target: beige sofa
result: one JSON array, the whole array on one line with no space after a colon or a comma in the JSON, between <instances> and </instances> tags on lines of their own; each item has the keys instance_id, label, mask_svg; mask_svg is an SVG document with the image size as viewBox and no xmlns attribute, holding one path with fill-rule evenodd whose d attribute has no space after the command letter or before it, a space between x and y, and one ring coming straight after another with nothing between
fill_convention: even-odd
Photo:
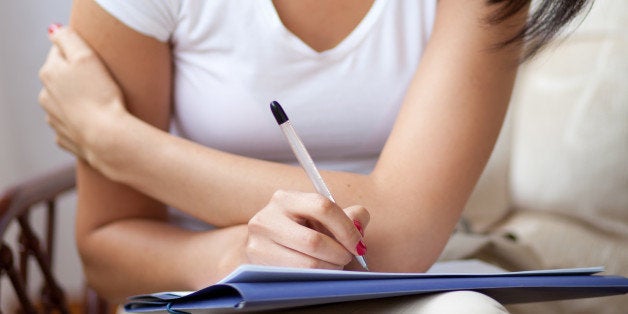
<instances>
[{"instance_id":1,"label":"beige sofa","mask_svg":"<svg viewBox=\"0 0 628 314\"><path fill-rule=\"evenodd\" d=\"M580 26L565 39L556 42L535 59L522 67L507 120L493 155L463 215L472 234L455 233L441 259L477 257L497 264L507 269L556 268L604 265L609 273L628 276L628 0L598 0ZM628 313L628 295L563 302L540 303L509 308L515 313Z\"/></svg>"}]
</instances>

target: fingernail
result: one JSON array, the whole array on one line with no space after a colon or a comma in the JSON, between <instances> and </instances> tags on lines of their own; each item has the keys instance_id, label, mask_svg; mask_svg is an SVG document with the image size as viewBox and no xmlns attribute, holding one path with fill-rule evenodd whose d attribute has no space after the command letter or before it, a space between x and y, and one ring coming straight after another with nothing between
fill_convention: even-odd
<instances>
[{"instance_id":1,"label":"fingernail","mask_svg":"<svg viewBox=\"0 0 628 314\"><path fill-rule=\"evenodd\" d=\"M49 25L47 30L49 35L53 35L58 29L62 27L62 24L58 23L54 23L50 25Z\"/></svg>"},{"instance_id":2,"label":"fingernail","mask_svg":"<svg viewBox=\"0 0 628 314\"><path fill-rule=\"evenodd\" d=\"M356 246L356 250L359 256L362 256L366 254L367 250L367 248L365 244L364 244L361 239Z\"/></svg>"},{"instance_id":3,"label":"fingernail","mask_svg":"<svg viewBox=\"0 0 628 314\"><path fill-rule=\"evenodd\" d=\"M353 222L355 226L362 236L364 236L364 232L361 224L358 220L353 220Z\"/></svg>"}]
</instances>

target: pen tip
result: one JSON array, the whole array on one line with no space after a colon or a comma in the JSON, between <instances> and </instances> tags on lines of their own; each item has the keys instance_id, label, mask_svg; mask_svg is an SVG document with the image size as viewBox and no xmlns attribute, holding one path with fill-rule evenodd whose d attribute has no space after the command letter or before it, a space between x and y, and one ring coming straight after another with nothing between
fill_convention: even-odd
<instances>
[{"instance_id":1,"label":"pen tip","mask_svg":"<svg viewBox=\"0 0 628 314\"><path fill-rule=\"evenodd\" d=\"M271 101L270 106L271 110L278 124L280 125L284 123L289 120L285 112L281 106L277 101Z\"/></svg>"},{"instance_id":2,"label":"pen tip","mask_svg":"<svg viewBox=\"0 0 628 314\"><path fill-rule=\"evenodd\" d=\"M369 271L366 261L365 257L363 256L355 256L360 265L367 271Z\"/></svg>"}]
</instances>

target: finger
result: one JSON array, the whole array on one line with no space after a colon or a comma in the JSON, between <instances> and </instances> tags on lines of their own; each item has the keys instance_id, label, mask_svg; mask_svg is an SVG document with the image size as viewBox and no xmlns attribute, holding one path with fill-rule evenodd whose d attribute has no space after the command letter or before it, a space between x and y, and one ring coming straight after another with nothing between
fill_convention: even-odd
<instances>
[{"instance_id":1,"label":"finger","mask_svg":"<svg viewBox=\"0 0 628 314\"><path fill-rule=\"evenodd\" d=\"M292 220L287 216L281 214L277 215L267 215L261 214L253 217L249 222L249 233L267 238L281 246L329 263L337 265L345 265L351 261L351 254L339 243L335 239L315 230L309 228L296 221Z\"/></svg>"},{"instance_id":2,"label":"finger","mask_svg":"<svg viewBox=\"0 0 628 314\"><path fill-rule=\"evenodd\" d=\"M52 115L55 116L56 110L56 103L50 94L50 93L46 88L42 88L38 96L38 101L40 105L48 115Z\"/></svg>"},{"instance_id":3,"label":"finger","mask_svg":"<svg viewBox=\"0 0 628 314\"><path fill-rule=\"evenodd\" d=\"M57 134L57 136L62 136L66 138L70 138L69 134L67 129L60 119L59 119L52 115L47 115L46 117L46 121L49 125Z\"/></svg>"},{"instance_id":4,"label":"finger","mask_svg":"<svg viewBox=\"0 0 628 314\"><path fill-rule=\"evenodd\" d=\"M76 144L75 137L71 131L71 129L67 127L63 120L53 115L49 114L46 117L46 121L49 125L55 132L58 137L64 138L66 142L72 143L72 147L80 148L80 146ZM73 150L79 153L79 150L75 149Z\"/></svg>"},{"instance_id":5,"label":"finger","mask_svg":"<svg viewBox=\"0 0 628 314\"><path fill-rule=\"evenodd\" d=\"M353 205L355 206L348 207L343 210L348 217L353 220L355 226L364 238L365 231L370 221L370 215L368 211L363 206L357 205Z\"/></svg>"},{"instance_id":6,"label":"finger","mask_svg":"<svg viewBox=\"0 0 628 314\"><path fill-rule=\"evenodd\" d=\"M350 252L354 254L359 254L356 247L362 237L352 221L339 206L322 196L317 194L310 194L306 197L297 197L296 202L301 201L293 210L299 216L319 223L332 234L334 238L346 248Z\"/></svg>"},{"instance_id":7,"label":"finger","mask_svg":"<svg viewBox=\"0 0 628 314\"><path fill-rule=\"evenodd\" d=\"M320 223L316 221L308 220L304 218L303 217L301 224L304 226L322 233L330 237L330 238L334 238L333 234L326 228Z\"/></svg>"},{"instance_id":8,"label":"finger","mask_svg":"<svg viewBox=\"0 0 628 314\"><path fill-rule=\"evenodd\" d=\"M51 39L54 44L59 48L61 53L70 61L75 60L84 56L92 54L92 50L89 46L72 28L68 27L60 27L51 35Z\"/></svg>"},{"instance_id":9,"label":"finger","mask_svg":"<svg viewBox=\"0 0 628 314\"><path fill-rule=\"evenodd\" d=\"M60 118L61 114L60 109L56 101L47 89L43 88L39 93L38 100L41 106L47 114L55 119L55 121L61 121L62 119Z\"/></svg>"},{"instance_id":10,"label":"finger","mask_svg":"<svg viewBox=\"0 0 628 314\"><path fill-rule=\"evenodd\" d=\"M49 103L51 100L50 94L49 93L45 87L41 89L38 95L38 101L41 107L45 110L46 110L46 107L50 105Z\"/></svg>"},{"instance_id":11,"label":"finger","mask_svg":"<svg viewBox=\"0 0 628 314\"><path fill-rule=\"evenodd\" d=\"M292 232L284 233L280 236L272 239L277 243L291 249L302 253L322 261L338 265L345 265L351 261L352 257L350 252L334 238L316 230L295 223Z\"/></svg>"},{"instance_id":12,"label":"finger","mask_svg":"<svg viewBox=\"0 0 628 314\"><path fill-rule=\"evenodd\" d=\"M311 256L284 246L268 239L269 238L255 237L257 238L249 239L247 246L247 256L252 263L257 264L279 266L305 268L332 269L342 269L344 265L340 265L328 262L324 260L318 259Z\"/></svg>"},{"instance_id":13,"label":"finger","mask_svg":"<svg viewBox=\"0 0 628 314\"><path fill-rule=\"evenodd\" d=\"M45 62L39 71L39 78L46 87L50 81L54 79L54 74L55 74L59 64L64 64L67 62L58 47L53 45L49 51Z\"/></svg>"},{"instance_id":14,"label":"finger","mask_svg":"<svg viewBox=\"0 0 628 314\"><path fill-rule=\"evenodd\" d=\"M78 146L73 143L75 142L70 139L72 138L68 132L68 130L62 122L53 116L47 114L46 121L56 134L56 141L58 145L60 142L67 143L64 145L68 148L73 148L73 151L77 151Z\"/></svg>"},{"instance_id":15,"label":"finger","mask_svg":"<svg viewBox=\"0 0 628 314\"><path fill-rule=\"evenodd\" d=\"M52 36L56 31L62 27L62 24L58 23L53 23L49 25L47 30L48 30L49 37L50 36Z\"/></svg>"},{"instance_id":16,"label":"finger","mask_svg":"<svg viewBox=\"0 0 628 314\"><path fill-rule=\"evenodd\" d=\"M67 138L63 136L58 135L55 139L56 144L63 149L74 155L79 158L83 158L79 151L77 146L71 141Z\"/></svg>"}]
</instances>

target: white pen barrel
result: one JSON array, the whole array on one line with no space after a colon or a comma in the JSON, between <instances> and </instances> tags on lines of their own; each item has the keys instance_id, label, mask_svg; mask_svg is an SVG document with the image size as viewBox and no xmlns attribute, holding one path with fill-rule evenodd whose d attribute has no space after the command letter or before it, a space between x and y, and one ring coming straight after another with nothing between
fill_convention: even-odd
<instances>
[{"instance_id":1,"label":"white pen barrel","mask_svg":"<svg viewBox=\"0 0 628 314\"><path fill-rule=\"evenodd\" d=\"M313 184L317 192L335 203L335 201L330 191L324 182L311 157L301 140L290 123L290 121L281 124L280 126L283 133L289 142L294 154Z\"/></svg>"}]
</instances>

